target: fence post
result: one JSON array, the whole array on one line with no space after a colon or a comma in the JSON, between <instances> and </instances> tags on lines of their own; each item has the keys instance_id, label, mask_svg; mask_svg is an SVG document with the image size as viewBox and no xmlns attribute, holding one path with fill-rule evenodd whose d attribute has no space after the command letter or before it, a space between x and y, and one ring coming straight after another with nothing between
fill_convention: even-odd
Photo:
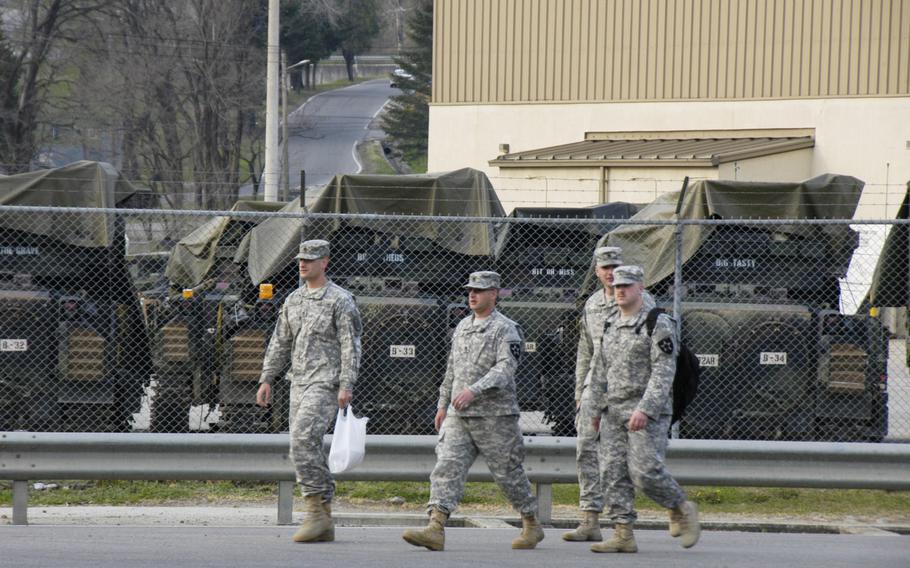
<instances>
[{"instance_id":1,"label":"fence post","mask_svg":"<svg viewBox=\"0 0 910 568\"><path fill-rule=\"evenodd\" d=\"M12 525L28 525L28 480L13 480L12 494L13 508L13 512Z\"/></svg>"},{"instance_id":2,"label":"fence post","mask_svg":"<svg viewBox=\"0 0 910 568\"><path fill-rule=\"evenodd\" d=\"M543 524L550 524L552 521L552 483L547 483L537 482L535 488L538 501L538 515L539 521Z\"/></svg>"},{"instance_id":3,"label":"fence post","mask_svg":"<svg viewBox=\"0 0 910 568\"><path fill-rule=\"evenodd\" d=\"M682 206L689 182L689 177L685 176L676 207L676 223L674 231L675 243L675 260L674 279L673 302L673 313L676 323L677 336L681 341L681 325L682 321L681 306L682 278L682 226L680 216Z\"/></svg>"},{"instance_id":4,"label":"fence post","mask_svg":"<svg viewBox=\"0 0 910 568\"><path fill-rule=\"evenodd\" d=\"M294 497L294 482L290 481L278 481L278 525L289 525L293 523L292 517Z\"/></svg>"}]
</instances>

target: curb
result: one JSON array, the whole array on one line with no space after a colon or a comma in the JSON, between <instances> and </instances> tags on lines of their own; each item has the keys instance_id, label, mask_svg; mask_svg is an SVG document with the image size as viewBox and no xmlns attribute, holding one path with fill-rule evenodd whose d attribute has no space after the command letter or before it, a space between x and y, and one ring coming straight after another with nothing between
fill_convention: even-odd
<instances>
[{"instance_id":1,"label":"curb","mask_svg":"<svg viewBox=\"0 0 910 568\"><path fill-rule=\"evenodd\" d=\"M875 535L888 536L910 535L910 525L893 524L819 523L808 522L764 521L708 521L701 522L702 530L711 531L748 532L763 533L824 534ZM419 514L349 514L334 514L337 527L402 527L425 526L427 516ZM516 528L521 526L521 520L517 517L500 517L466 516L455 515L449 519L447 526L459 528ZM651 520L640 520L636 522L636 529L649 530L669 530L667 521ZM561 519L553 519L545 528L574 529L577 525L577 519ZM606 530L610 530L610 524L601 522L601 527Z\"/></svg>"}]
</instances>

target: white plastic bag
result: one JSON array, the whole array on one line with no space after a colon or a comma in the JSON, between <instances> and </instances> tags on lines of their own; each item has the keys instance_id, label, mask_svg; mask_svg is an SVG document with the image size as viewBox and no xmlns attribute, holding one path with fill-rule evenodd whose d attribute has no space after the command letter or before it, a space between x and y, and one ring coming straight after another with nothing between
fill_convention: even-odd
<instances>
[{"instance_id":1,"label":"white plastic bag","mask_svg":"<svg viewBox=\"0 0 910 568\"><path fill-rule=\"evenodd\" d=\"M339 409L336 420L328 461L330 471L334 474L345 472L353 468L362 462L365 454L366 432L367 417L357 418L353 413L350 403L346 409Z\"/></svg>"}]
</instances>

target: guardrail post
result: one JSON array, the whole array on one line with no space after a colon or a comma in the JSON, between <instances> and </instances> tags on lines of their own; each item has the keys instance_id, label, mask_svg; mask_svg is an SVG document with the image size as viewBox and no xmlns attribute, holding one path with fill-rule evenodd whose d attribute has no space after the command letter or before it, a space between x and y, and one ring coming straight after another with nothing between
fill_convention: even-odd
<instances>
[{"instance_id":1,"label":"guardrail post","mask_svg":"<svg viewBox=\"0 0 910 568\"><path fill-rule=\"evenodd\" d=\"M12 525L28 525L28 481L24 480L14 480L12 490L13 512Z\"/></svg>"},{"instance_id":2,"label":"guardrail post","mask_svg":"<svg viewBox=\"0 0 910 568\"><path fill-rule=\"evenodd\" d=\"M550 524L552 520L552 484L538 482L536 485L536 494L538 501L538 515L539 521L543 524Z\"/></svg>"},{"instance_id":3,"label":"guardrail post","mask_svg":"<svg viewBox=\"0 0 910 568\"><path fill-rule=\"evenodd\" d=\"M278 525L289 525L293 523L292 517L294 497L294 482L290 481L278 481Z\"/></svg>"}]
</instances>

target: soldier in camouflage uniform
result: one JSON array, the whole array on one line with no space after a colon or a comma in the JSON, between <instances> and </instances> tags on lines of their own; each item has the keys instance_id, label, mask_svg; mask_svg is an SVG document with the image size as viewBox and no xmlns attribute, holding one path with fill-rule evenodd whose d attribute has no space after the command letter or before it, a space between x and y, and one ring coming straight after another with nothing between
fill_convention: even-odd
<instances>
[{"instance_id":1,"label":"soldier in camouflage uniform","mask_svg":"<svg viewBox=\"0 0 910 568\"><path fill-rule=\"evenodd\" d=\"M473 272L466 286L473 315L462 320L455 329L445 377L440 389L440 396L434 425L439 434L436 450L437 462L430 478L431 492L428 507L430 522L424 530L407 530L402 536L408 543L434 550L444 550L444 525L462 497L468 471L479 453L483 455L494 479L515 508L522 514L523 532L511 543L514 549L532 549L545 537L537 518L537 503L523 468L524 450L514 378L522 348L522 339L518 325L494 309L501 281L497 272Z\"/></svg>"},{"instance_id":2,"label":"soldier in camouflage uniform","mask_svg":"<svg viewBox=\"0 0 910 568\"><path fill-rule=\"evenodd\" d=\"M618 247L599 247L594 252L595 274L603 287L590 296L584 307L580 324L580 333L576 364L576 382L575 386L577 445L577 463L582 521L575 530L563 534L563 539L569 541L602 541L599 519L604 507L604 501L599 454L599 432L592 427L593 415L588 414L591 376L600 372L601 343L605 321L617 311L613 287L613 270L622 264L622 250ZM643 291L643 302L648 311L657 305L649 292Z\"/></svg>"},{"instance_id":3,"label":"soldier in camouflage uniform","mask_svg":"<svg viewBox=\"0 0 910 568\"><path fill-rule=\"evenodd\" d=\"M644 270L636 266L621 266L614 269L613 282L618 311L607 319L602 344L602 371L591 378L589 404L591 413L597 416L591 423L601 434L602 475L610 517L616 527L612 539L590 546L593 552L637 552L637 547L632 530L635 521L634 496L636 487L676 515L682 546L688 548L696 544L701 532L696 508L665 468L664 459L672 409L672 384L675 373L678 340L673 320L663 313L658 317L652 333L648 334L645 322L650 309L643 301Z\"/></svg>"},{"instance_id":4,"label":"soldier in camouflage uniform","mask_svg":"<svg viewBox=\"0 0 910 568\"><path fill-rule=\"evenodd\" d=\"M330 505L336 485L329 471L323 444L323 438L338 408L345 408L351 401L361 357L362 319L351 294L327 279L325 272L329 259L329 243L322 240L311 240L301 243L298 256L300 276L307 284L291 293L282 305L276 326L265 356L257 399L259 405L266 406L271 398L271 384L286 366L290 357L290 369L285 378L291 382L290 399L290 456L296 470L296 478L306 502L306 520L292 538L298 542L334 541L334 529Z\"/></svg>"}]
</instances>

